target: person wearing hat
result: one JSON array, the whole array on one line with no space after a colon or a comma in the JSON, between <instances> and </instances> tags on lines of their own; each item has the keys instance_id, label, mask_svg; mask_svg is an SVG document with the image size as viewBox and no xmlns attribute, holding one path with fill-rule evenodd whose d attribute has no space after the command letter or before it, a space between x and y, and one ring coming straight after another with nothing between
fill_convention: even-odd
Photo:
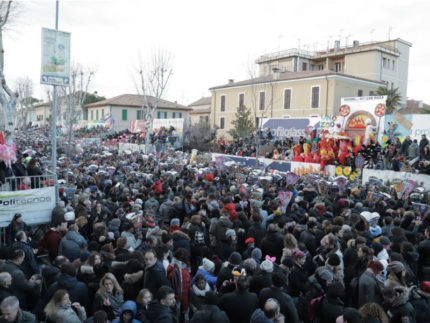
<instances>
[{"instance_id":1,"label":"person wearing hat","mask_svg":"<svg viewBox=\"0 0 430 323\"><path fill-rule=\"evenodd\" d=\"M377 260L373 260L369 262L367 269L360 277L358 284L358 304L360 307L366 303L370 302L374 302L382 304L382 294L380 289L379 284L376 278L384 269L383 265Z\"/></svg>"},{"instance_id":2,"label":"person wearing hat","mask_svg":"<svg viewBox=\"0 0 430 323\"><path fill-rule=\"evenodd\" d=\"M236 250L237 238L236 231L233 229L229 229L227 230L226 230L224 239L219 242L217 242L217 245L215 249L215 252L221 259L226 260L231 253Z\"/></svg>"},{"instance_id":3,"label":"person wearing hat","mask_svg":"<svg viewBox=\"0 0 430 323\"><path fill-rule=\"evenodd\" d=\"M259 294L259 303L261 308L267 300L271 298L278 300L280 307L280 312L287 318L287 322L298 323L300 322L298 312L293 299L290 295L285 292L286 283L287 283L286 277L283 273L277 272L273 272L272 277L272 286L268 287L262 289Z\"/></svg>"},{"instance_id":4,"label":"person wearing hat","mask_svg":"<svg viewBox=\"0 0 430 323\"><path fill-rule=\"evenodd\" d=\"M407 287L407 284L405 280L405 276L406 272L405 267L400 261L392 261L388 264L387 269L387 279L385 282L385 286L388 287L394 287L392 288L401 287Z\"/></svg>"},{"instance_id":5,"label":"person wearing hat","mask_svg":"<svg viewBox=\"0 0 430 323\"><path fill-rule=\"evenodd\" d=\"M274 266L272 262L272 261L265 259L260 265L260 272L256 274L251 278L250 283L250 292L256 293L258 295L262 289L266 287L270 287L272 284L272 275Z\"/></svg>"},{"instance_id":6,"label":"person wearing hat","mask_svg":"<svg viewBox=\"0 0 430 323\"><path fill-rule=\"evenodd\" d=\"M245 244L247 248L246 249L243 253L243 257L244 259L251 258L251 255L252 251L255 247L255 239L251 237L246 239L245 240Z\"/></svg>"},{"instance_id":7,"label":"person wearing hat","mask_svg":"<svg viewBox=\"0 0 430 323\"><path fill-rule=\"evenodd\" d=\"M217 277L213 275L215 269L215 265L212 261L207 258L203 258L201 264L198 269L195 275L191 281L192 285L198 275L203 275L203 276L212 289L214 289L216 285L217 279Z\"/></svg>"},{"instance_id":8,"label":"person wearing hat","mask_svg":"<svg viewBox=\"0 0 430 323\"><path fill-rule=\"evenodd\" d=\"M217 290L220 290L221 286L223 285L224 281L228 281L232 279L233 277L232 271L233 271L235 267L239 267L241 265L242 261L242 256L237 252L233 252L230 256L228 260L228 262L224 263L224 264L219 273L216 285Z\"/></svg>"},{"instance_id":9,"label":"person wearing hat","mask_svg":"<svg viewBox=\"0 0 430 323\"><path fill-rule=\"evenodd\" d=\"M294 263L292 267L288 276L289 294L294 298L298 298L300 295L304 295L307 291L309 287L308 280L308 273L304 265L306 261L306 254L300 250L298 248L293 254Z\"/></svg>"},{"instance_id":10,"label":"person wearing hat","mask_svg":"<svg viewBox=\"0 0 430 323\"><path fill-rule=\"evenodd\" d=\"M430 281L422 281L419 286L412 289L410 293L410 297L409 300L414 308L416 314L416 318L417 322L425 322L429 319L430 315Z\"/></svg>"}]
</instances>

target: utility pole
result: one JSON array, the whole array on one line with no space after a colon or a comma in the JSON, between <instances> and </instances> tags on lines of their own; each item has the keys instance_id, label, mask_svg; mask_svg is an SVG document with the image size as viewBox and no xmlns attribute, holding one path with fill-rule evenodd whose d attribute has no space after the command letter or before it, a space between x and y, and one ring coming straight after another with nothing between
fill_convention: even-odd
<instances>
[{"instance_id":1,"label":"utility pole","mask_svg":"<svg viewBox=\"0 0 430 323\"><path fill-rule=\"evenodd\" d=\"M56 204L58 203L59 197L58 190L57 169L56 171L57 163L57 147L56 132L57 110L57 85L53 85L53 102L52 123L53 121L52 130L52 151L51 155L52 159L52 171L54 175L55 197ZM59 0L56 0L56 9L55 30L59 31L58 30L58 26L59 4Z\"/></svg>"}]
</instances>

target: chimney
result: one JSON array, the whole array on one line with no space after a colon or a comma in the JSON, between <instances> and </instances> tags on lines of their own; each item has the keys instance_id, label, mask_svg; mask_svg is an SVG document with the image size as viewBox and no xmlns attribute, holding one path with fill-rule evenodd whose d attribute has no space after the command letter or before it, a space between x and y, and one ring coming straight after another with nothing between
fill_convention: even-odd
<instances>
[{"instance_id":1,"label":"chimney","mask_svg":"<svg viewBox=\"0 0 430 323\"><path fill-rule=\"evenodd\" d=\"M339 50L340 46L340 40L336 40L334 43L335 50Z\"/></svg>"},{"instance_id":2,"label":"chimney","mask_svg":"<svg viewBox=\"0 0 430 323\"><path fill-rule=\"evenodd\" d=\"M234 83L234 79L228 79L228 84L233 84Z\"/></svg>"},{"instance_id":3,"label":"chimney","mask_svg":"<svg viewBox=\"0 0 430 323\"><path fill-rule=\"evenodd\" d=\"M358 40L354 40L353 43L353 48L358 48L359 46L359 41Z\"/></svg>"},{"instance_id":4,"label":"chimney","mask_svg":"<svg viewBox=\"0 0 430 323\"><path fill-rule=\"evenodd\" d=\"M274 74L274 79L277 80L280 78L281 70L279 68L275 67L273 69L272 67L273 76Z\"/></svg>"}]
</instances>

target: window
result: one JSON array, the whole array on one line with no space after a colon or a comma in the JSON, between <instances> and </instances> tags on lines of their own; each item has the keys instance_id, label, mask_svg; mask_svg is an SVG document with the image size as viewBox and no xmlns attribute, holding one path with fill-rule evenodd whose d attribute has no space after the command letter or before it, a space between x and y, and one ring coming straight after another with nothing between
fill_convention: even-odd
<instances>
[{"instance_id":1,"label":"window","mask_svg":"<svg viewBox=\"0 0 430 323\"><path fill-rule=\"evenodd\" d=\"M363 90L359 89L358 91L358 95L359 97L363 96Z\"/></svg>"},{"instance_id":2,"label":"window","mask_svg":"<svg viewBox=\"0 0 430 323\"><path fill-rule=\"evenodd\" d=\"M256 117L255 123L256 123L257 128L260 128L260 117Z\"/></svg>"},{"instance_id":3,"label":"window","mask_svg":"<svg viewBox=\"0 0 430 323\"><path fill-rule=\"evenodd\" d=\"M265 93L264 91L259 93L259 109L261 110L265 110Z\"/></svg>"},{"instance_id":4,"label":"window","mask_svg":"<svg viewBox=\"0 0 430 323\"><path fill-rule=\"evenodd\" d=\"M225 111L225 95L222 95L221 98L221 111Z\"/></svg>"},{"instance_id":5,"label":"window","mask_svg":"<svg viewBox=\"0 0 430 323\"><path fill-rule=\"evenodd\" d=\"M395 70L395 62L393 59L392 64L392 70Z\"/></svg>"},{"instance_id":6,"label":"window","mask_svg":"<svg viewBox=\"0 0 430 323\"><path fill-rule=\"evenodd\" d=\"M104 109L101 110L102 120L104 120Z\"/></svg>"},{"instance_id":7,"label":"window","mask_svg":"<svg viewBox=\"0 0 430 323\"><path fill-rule=\"evenodd\" d=\"M291 107L291 89L285 89L284 92L284 109L290 109Z\"/></svg>"},{"instance_id":8,"label":"window","mask_svg":"<svg viewBox=\"0 0 430 323\"><path fill-rule=\"evenodd\" d=\"M385 58L383 58L383 67L386 68L387 66L387 59Z\"/></svg>"},{"instance_id":9,"label":"window","mask_svg":"<svg viewBox=\"0 0 430 323\"><path fill-rule=\"evenodd\" d=\"M244 93L240 93L239 96L239 107L243 107L244 105Z\"/></svg>"},{"instance_id":10,"label":"window","mask_svg":"<svg viewBox=\"0 0 430 323\"><path fill-rule=\"evenodd\" d=\"M166 112L164 112L164 119L167 119L168 117L168 113Z\"/></svg>"},{"instance_id":11,"label":"window","mask_svg":"<svg viewBox=\"0 0 430 323\"><path fill-rule=\"evenodd\" d=\"M209 116L205 116L205 121L208 122L209 122Z\"/></svg>"},{"instance_id":12,"label":"window","mask_svg":"<svg viewBox=\"0 0 430 323\"><path fill-rule=\"evenodd\" d=\"M291 116L289 115L284 115L281 117L286 118L291 118Z\"/></svg>"},{"instance_id":13,"label":"window","mask_svg":"<svg viewBox=\"0 0 430 323\"><path fill-rule=\"evenodd\" d=\"M315 70L315 65L311 64L310 66L310 70L313 71Z\"/></svg>"},{"instance_id":14,"label":"window","mask_svg":"<svg viewBox=\"0 0 430 323\"><path fill-rule=\"evenodd\" d=\"M307 64L308 63L304 62L302 64L302 71L306 71L307 69Z\"/></svg>"},{"instance_id":15,"label":"window","mask_svg":"<svg viewBox=\"0 0 430 323\"><path fill-rule=\"evenodd\" d=\"M96 110L96 120L99 120L99 110Z\"/></svg>"},{"instance_id":16,"label":"window","mask_svg":"<svg viewBox=\"0 0 430 323\"><path fill-rule=\"evenodd\" d=\"M319 95L320 87L318 86L313 86L311 89L311 107L314 108L318 108L319 106Z\"/></svg>"},{"instance_id":17,"label":"window","mask_svg":"<svg viewBox=\"0 0 430 323\"><path fill-rule=\"evenodd\" d=\"M180 111L178 114L178 118L182 118L182 113Z\"/></svg>"},{"instance_id":18,"label":"window","mask_svg":"<svg viewBox=\"0 0 430 323\"><path fill-rule=\"evenodd\" d=\"M91 120L95 120L93 118L93 110L91 110Z\"/></svg>"},{"instance_id":19,"label":"window","mask_svg":"<svg viewBox=\"0 0 430 323\"><path fill-rule=\"evenodd\" d=\"M127 109L123 109L122 112L122 121L127 121Z\"/></svg>"},{"instance_id":20,"label":"window","mask_svg":"<svg viewBox=\"0 0 430 323\"><path fill-rule=\"evenodd\" d=\"M176 113L174 112L172 112L172 117L173 119L176 118Z\"/></svg>"},{"instance_id":21,"label":"window","mask_svg":"<svg viewBox=\"0 0 430 323\"><path fill-rule=\"evenodd\" d=\"M323 65L321 64L322 65L318 65L318 70L323 70Z\"/></svg>"},{"instance_id":22,"label":"window","mask_svg":"<svg viewBox=\"0 0 430 323\"><path fill-rule=\"evenodd\" d=\"M161 111L158 111L157 114L157 119L161 119Z\"/></svg>"},{"instance_id":23,"label":"window","mask_svg":"<svg viewBox=\"0 0 430 323\"><path fill-rule=\"evenodd\" d=\"M221 117L220 120L220 129L224 129L225 125L225 121L224 117Z\"/></svg>"},{"instance_id":24,"label":"window","mask_svg":"<svg viewBox=\"0 0 430 323\"><path fill-rule=\"evenodd\" d=\"M335 63L335 72L340 72L341 70L341 63Z\"/></svg>"},{"instance_id":25,"label":"window","mask_svg":"<svg viewBox=\"0 0 430 323\"><path fill-rule=\"evenodd\" d=\"M369 96L374 96L374 91L372 90L369 91Z\"/></svg>"}]
</instances>

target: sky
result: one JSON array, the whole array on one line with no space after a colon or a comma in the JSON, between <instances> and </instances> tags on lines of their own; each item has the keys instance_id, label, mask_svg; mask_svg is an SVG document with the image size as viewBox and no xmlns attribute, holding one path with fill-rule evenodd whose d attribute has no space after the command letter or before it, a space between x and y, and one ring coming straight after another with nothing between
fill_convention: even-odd
<instances>
[{"instance_id":1,"label":"sky","mask_svg":"<svg viewBox=\"0 0 430 323\"><path fill-rule=\"evenodd\" d=\"M298 47L309 50L324 49L339 38L342 46L355 40L362 42L400 38L412 43L410 51L408 97L430 103L430 43L428 39L430 32L430 1L426 0L371 0L352 1L348 0L257 1L227 0L208 1L185 0L181 1L167 0L59 0L59 30L71 32L71 53L72 61L96 72L88 90L108 98L126 93L135 94L139 62L146 63L156 49L171 53L173 74L170 79L165 99L187 105L204 96L211 96L208 88L227 83L227 79L242 80L249 78L249 71L255 68L255 59L264 54ZM4 35L5 61L5 78L13 89L20 79L27 77L33 81L35 98L46 99L47 86L40 85L41 48L41 27L55 28L55 0L21 0L19 10Z\"/></svg>"}]
</instances>

